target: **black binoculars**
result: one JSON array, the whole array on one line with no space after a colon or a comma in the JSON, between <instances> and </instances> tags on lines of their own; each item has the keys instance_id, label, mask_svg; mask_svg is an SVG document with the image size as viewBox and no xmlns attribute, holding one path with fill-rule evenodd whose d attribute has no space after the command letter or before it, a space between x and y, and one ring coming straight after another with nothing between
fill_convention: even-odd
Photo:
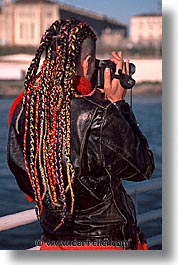
<instances>
[{"instance_id":1,"label":"black binoculars","mask_svg":"<svg viewBox=\"0 0 178 265\"><path fill-rule=\"evenodd\" d=\"M113 62L109 60L104 60L96 59L95 62L95 71L91 80L93 87L104 88L104 71L106 67L110 69L111 75L111 80L113 80L115 78L119 79L121 84L123 88L128 89L132 89L136 82L132 77L132 75L135 73L136 69L135 65L133 63L129 63L129 75L125 74L123 74L121 68L116 74L116 64Z\"/></svg>"}]
</instances>

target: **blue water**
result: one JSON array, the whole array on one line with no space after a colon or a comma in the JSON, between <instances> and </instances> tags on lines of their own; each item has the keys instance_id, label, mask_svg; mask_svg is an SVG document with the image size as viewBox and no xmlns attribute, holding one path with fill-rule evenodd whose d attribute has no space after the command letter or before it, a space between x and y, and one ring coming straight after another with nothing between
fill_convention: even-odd
<instances>
[{"instance_id":1,"label":"blue water","mask_svg":"<svg viewBox=\"0 0 178 265\"><path fill-rule=\"evenodd\" d=\"M153 97L148 97L138 96L133 99L133 110L142 131L147 138L150 147L153 152L155 160L155 170L152 178L162 178L162 100L161 96ZM139 195L139 213L145 212L149 210L155 210L162 207L162 189L157 189L159 190L153 191L145 192ZM153 236L157 234L162 234L162 222L161 218L154 221L143 224L141 227L147 238ZM154 249L162 249L161 245L153 248Z\"/></svg>"},{"instance_id":2,"label":"blue water","mask_svg":"<svg viewBox=\"0 0 178 265\"><path fill-rule=\"evenodd\" d=\"M0 125L1 123L0 132L0 216L10 214L28 209L33 208L33 203L28 203L23 193L19 190L14 177L8 168L6 160L6 148L8 131L7 124L8 114L10 106L14 99L15 98L0 98ZM162 108L161 96L150 96L149 97L141 96L133 97L133 110L142 131L145 135L154 154L156 167L153 178L162 177ZM41 230L38 222L6 231L0 232L0 249L26 249L34 246L35 240L40 238ZM147 210L160 208L162 204L161 198L162 200L161 190L154 192L147 192L139 197L139 213L147 211ZM146 224L141 227L144 231L147 237L152 236L161 232L161 220L157 220ZM159 245L157 249L162 248Z\"/></svg>"}]
</instances>

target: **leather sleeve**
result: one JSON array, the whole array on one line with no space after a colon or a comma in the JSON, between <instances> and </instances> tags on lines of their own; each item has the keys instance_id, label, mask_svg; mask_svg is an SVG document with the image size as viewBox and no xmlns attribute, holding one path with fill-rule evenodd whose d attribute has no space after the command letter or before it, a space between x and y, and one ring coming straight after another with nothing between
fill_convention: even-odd
<instances>
[{"instance_id":1,"label":"leather sleeve","mask_svg":"<svg viewBox=\"0 0 178 265\"><path fill-rule=\"evenodd\" d=\"M33 199L34 199L34 195L28 175L25 165L24 161L23 152L23 144L24 124L24 114L23 112L21 116L18 125L18 130L20 131L17 131L16 124L16 120L18 115L21 108L21 103L17 108L13 114L9 130L7 148L7 159L8 165L11 171L14 175L16 179L17 183L21 190Z\"/></svg>"},{"instance_id":2,"label":"leather sleeve","mask_svg":"<svg viewBox=\"0 0 178 265\"><path fill-rule=\"evenodd\" d=\"M107 110L104 124L102 130L102 154L104 159L105 165L110 170L111 174L113 174L120 178L129 180L134 181L141 181L150 178L153 172L154 168L154 161L152 152L149 148L148 143L145 137L140 130L137 124L135 117L128 104L124 101L120 101L110 105Z\"/></svg>"}]
</instances>

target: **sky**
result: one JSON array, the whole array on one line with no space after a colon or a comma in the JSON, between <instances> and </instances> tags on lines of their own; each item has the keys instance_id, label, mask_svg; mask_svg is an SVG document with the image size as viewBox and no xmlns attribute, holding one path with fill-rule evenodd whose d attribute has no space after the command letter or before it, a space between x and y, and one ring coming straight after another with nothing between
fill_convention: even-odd
<instances>
[{"instance_id":1,"label":"sky","mask_svg":"<svg viewBox=\"0 0 178 265\"><path fill-rule=\"evenodd\" d=\"M156 13L161 12L161 0L61 0L57 2L59 2L83 8L97 13L104 14L110 17L114 18L123 23L129 24L130 22L130 18L134 15L136 15L144 13Z\"/></svg>"},{"instance_id":2,"label":"sky","mask_svg":"<svg viewBox=\"0 0 178 265\"><path fill-rule=\"evenodd\" d=\"M60 2L87 9L91 11L107 15L108 16L114 18L123 23L129 24L131 16L140 14L145 13L156 13L161 12L161 0L61 0L57 2Z\"/></svg>"},{"instance_id":3,"label":"sky","mask_svg":"<svg viewBox=\"0 0 178 265\"><path fill-rule=\"evenodd\" d=\"M161 12L161 0L57 0L55 1L60 2L78 7L109 16L109 17L114 18L121 22L127 24L128 26L130 22L130 18L134 15L136 15L144 13L156 13ZM0 3L2 3L2 0L0 0Z\"/></svg>"}]
</instances>

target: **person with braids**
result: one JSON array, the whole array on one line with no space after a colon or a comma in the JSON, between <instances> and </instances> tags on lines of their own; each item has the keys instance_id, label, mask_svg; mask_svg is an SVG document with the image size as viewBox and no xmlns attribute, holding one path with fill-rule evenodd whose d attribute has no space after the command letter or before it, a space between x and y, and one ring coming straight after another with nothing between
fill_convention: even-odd
<instances>
[{"instance_id":1,"label":"person with braids","mask_svg":"<svg viewBox=\"0 0 178 265\"><path fill-rule=\"evenodd\" d=\"M135 210L132 200L127 194L122 185L122 179L133 181L141 181L151 177L154 167L154 160L146 139L138 127L134 115L129 106L125 101L126 90L122 87L118 79L111 80L110 69L106 68L104 75L104 92L92 86L91 81L95 68L96 36L89 25L74 18L70 20L55 21L42 37L40 45L26 75L24 86L24 91L16 100L11 108L9 119L9 132L7 152L9 166L14 175L21 190L36 203L36 212L43 230L41 249L107 249L121 250L132 249L139 249L137 224ZM115 63L117 69L121 69L124 74L129 72L129 60L125 63L121 52L112 52L111 61ZM45 57L41 63L42 56L45 52ZM38 71L40 63L42 67Z\"/></svg>"}]
</instances>

